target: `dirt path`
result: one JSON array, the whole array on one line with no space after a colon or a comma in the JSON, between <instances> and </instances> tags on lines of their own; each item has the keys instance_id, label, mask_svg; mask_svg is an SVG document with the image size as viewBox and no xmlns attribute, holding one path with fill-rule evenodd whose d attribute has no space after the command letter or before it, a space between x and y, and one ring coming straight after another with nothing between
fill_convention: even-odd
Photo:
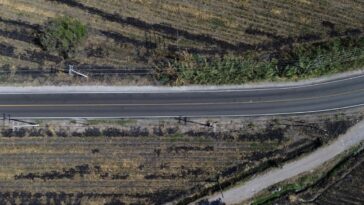
<instances>
[{"instance_id":1,"label":"dirt path","mask_svg":"<svg viewBox=\"0 0 364 205\"><path fill-rule=\"evenodd\" d=\"M335 141L329 145L322 148L296 161L288 163L281 168L275 169L254 178L241 185L232 188L223 192L224 199L222 198L221 193L216 193L215 195L208 197L209 201L216 200L220 198L227 204L235 204L240 203L252 197L259 192L279 182L281 182L305 172L312 170L318 167L324 163L332 159L339 154L364 140L364 120L352 128L344 135L340 137Z\"/></svg>"}]
</instances>

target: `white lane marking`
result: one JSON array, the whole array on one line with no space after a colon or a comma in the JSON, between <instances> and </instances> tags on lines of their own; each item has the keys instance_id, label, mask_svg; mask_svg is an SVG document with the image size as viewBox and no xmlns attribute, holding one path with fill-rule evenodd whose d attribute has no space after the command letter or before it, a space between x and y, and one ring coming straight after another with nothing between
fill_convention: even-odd
<instances>
[{"instance_id":1,"label":"white lane marking","mask_svg":"<svg viewBox=\"0 0 364 205\"><path fill-rule=\"evenodd\" d=\"M122 87L90 86L79 86L71 87L73 86L55 87L9 87L9 89L19 89L19 92L3 92L5 91L0 92L0 95L13 95L36 94L120 94L155 93L210 93L233 92L246 92L261 91L280 90L284 90L302 88L313 87L323 85L332 84L340 82L352 80L364 77L364 74L353 76L354 77L345 78L314 83L301 85L284 85L275 87L249 88L237 87L229 88L229 86L212 86L204 88L197 88L192 86L180 87L156 87L152 86L146 87ZM8 87L0 87L0 91L4 89ZM49 89L47 90L40 90L42 89ZM28 91L21 91L23 90L30 90ZM77 89L83 89L78 91ZM99 90L97 91L91 91L93 90ZM132 91L127 91L129 89Z\"/></svg>"},{"instance_id":2,"label":"white lane marking","mask_svg":"<svg viewBox=\"0 0 364 205\"><path fill-rule=\"evenodd\" d=\"M260 114L238 115L183 115L190 118L214 117L258 117L267 116L298 115L306 114L321 113L335 111L336 111L364 106L364 102L363 104L361 104L336 108L308 111L297 112L277 113ZM130 116L108 117L18 117L14 116L14 118L23 119L141 119L148 118L152 119L159 118L173 118L177 117L182 116L182 115L172 115L168 116L167 115L165 116Z\"/></svg>"}]
</instances>

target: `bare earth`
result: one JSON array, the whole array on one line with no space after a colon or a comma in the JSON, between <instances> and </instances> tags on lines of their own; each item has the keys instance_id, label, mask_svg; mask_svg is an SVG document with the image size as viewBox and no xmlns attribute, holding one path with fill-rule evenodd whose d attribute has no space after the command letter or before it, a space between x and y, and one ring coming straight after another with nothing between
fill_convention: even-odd
<instances>
[{"instance_id":1,"label":"bare earth","mask_svg":"<svg viewBox=\"0 0 364 205\"><path fill-rule=\"evenodd\" d=\"M240 203L251 198L256 194L265 189L275 184L283 181L303 173L314 169L318 167L324 163L332 159L339 154L364 140L364 120L352 128L344 135L340 137L334 142L329 145L318 150L309 155L302 158L296 161L289 163L285 165L281 168L275 169L252 179L243 184L225 191L223 193L223 199L221 193L217 193L214 195L209 197L209 201L216 200L220 198L227 204L235 204Z\"/></svg>"}]
</instances>

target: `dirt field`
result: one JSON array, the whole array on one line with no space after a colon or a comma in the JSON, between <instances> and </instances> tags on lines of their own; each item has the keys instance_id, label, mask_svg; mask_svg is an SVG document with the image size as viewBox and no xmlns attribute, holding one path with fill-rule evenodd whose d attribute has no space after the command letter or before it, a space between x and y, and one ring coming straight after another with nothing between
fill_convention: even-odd
<instances>
[{"instance_id":1,"label":"dirt field","mask_svg":"<svg viewBox=\"0 0 364 205\"><path fill-rule=\"evenodd\" d=\"M334 204L332 205L341 204L364 204L364 177L363 173L364 165L364 154L362 154L356 158L357 162L354 168L349 174L345 176L345 178L334 185L327 190L317 199L315 201L316 204Z\"/></svg>"},{"instance_id":2,"label":"dirt field","mask_svg":"<svg viewBox=\"0 0 364 205\"><path fill-rule=\"evenodd\" d=\"M2 83L6 83L9 79L13 82L28 82L32 84L77 83L86 83L81 78L77 82L62 71L67 70L69 64L76 65L77 69L92 76L89 81L97 81L101 83L128 84L157 84L153 78L154 63L159 61L168 56L173 57L175 52L187 51L191 53L214 55L225 53L235 53L239 55L251 51L262 52L295 44L319 41L339 36L345 36L362 32L364 25L364 5L362 1L346 0L322 0L318 1L308 0L291 1L283 0L272 1L264 0L236 0L222 1L216 0L174 1L142 0L132 1L124 0L120 1L112 0L85 0L81 1L69 0L0 0L0 62ZM35 36L39 27L52 18L60 15L65 15L75 17L88 25L90 34L83 47L79 49L77 56L73 59L66 61L57 56L43 52L35 41ZM56 79L50 80L49 75Z\"/></svg>"},{"instance_id":3,"label":"dirt field","mask_svg":"<svg viewBox=\"0 0 364 205\"><path fill-rule=\"evenodd\" d=\"M11 129L12 126L20 126L20 122L6 122L0 136L0 202L14 204L20 203L41 204L161 204L168 201L177 200L184 204L201 194L216 191L217 187L225 187L235 183L255 173L297 157L313 150L344 132L360 118L361 112L345 115L331 115L251 119L247 118L241 119L191 119L186 122L175 120L125 120L105 121L101 120L83 121L34 121L41 126L34 128L19 128Z\"/></svg>"},{"instance_id":4,"label":"dirt field","mask_svg":"<svg viewBox=\"0 0 364 205\"><path fill-rule=\"evenodd\" d=\"M327 173L317 178L318 180L314 182L305 188L298 192L289 192L275 200L270 201L269 204L277 204L282 205L287 204L300 205L304 204L315 205L326 204L330 205L345 204L350 205L363 204L364 200L363 183L363 174L362 170L364 167L364 150L359 148L359 151L355 151L338 161L334 162L337 165L327 165L321 168L319 172L322 171ZM310 176L313 180L314 177Z\"/></svg>"}]
</instances>

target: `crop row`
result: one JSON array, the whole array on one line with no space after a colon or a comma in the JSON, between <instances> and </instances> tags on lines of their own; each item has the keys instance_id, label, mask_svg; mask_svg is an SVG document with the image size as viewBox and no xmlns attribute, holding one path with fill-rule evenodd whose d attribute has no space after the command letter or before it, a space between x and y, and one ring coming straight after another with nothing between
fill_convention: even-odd
<instances>
[{"instance_id":1,"label":"crop row","mask_svg":"<svg viewBox=\"0 0 364 205\"><path fill-rule=\"evenodd\" d=\"M215 39L207 35L199 34L194 34L184 30L180 30L173 27L161 24L151 24L141 20L131 17L124 17L117 14L111 14L101 10L97 8L91 7L76 1L70 0L52 0L60 3L66 4L72 7L76 7L82 10L84 10L92 14L98 15L109 21L114 22L124 25L130 25L146 31L150 31L152 30L172 36L176 36L179 35L184 37L184 38L206 43L211 44L216 44L223 48L230 49L235 47L235 46L225 41Z\"/></svg>"},{"instance_id":2,"label":"crop row","mask_svg":"<svg viewBox=\"0 0 364 205\"><path fill-rule=\"evenodd\" d=\"M105 205L119 205L124 204L123 199L128 199L126 200L134 199L134 204L161 204L169 201L170 200L183 194L183 191L174 189L167 190L167 189L148 193L142 192L136 194L120 193L112 193L104 194L106 193L88 192L90 193L84 192L69 193L65 192L48 192L42 193L36 192L34 193L25 191L7 192L2 191L0 194L0 204L15 204L15 200L23 204L29 204L33 205L40 204L44 204L48 205L53 204L55 205L68 204L80 205L82 201L85 202L92 202L96 200L106 201Z\"/></svg>"},{"instance_id":3,"label":"crop row","mask_svg":"<svg viewBox=\"0 0 364 205\"><path fill-rule=\"evenodd\" d=\"M34 62L39 63L44 63L44 61L49 61L53 62L58 63L62 60L61 58L47 53L46 52L42 52L26 50L25 53L17 54L15 52L15 47L2 43L0 43L0 55L9 57L18 58L22 60Z\"/></svg>"},{"instance_id":4,"label":"crop row","mask_svg":"<svg viewBox=\"0 0 364 205\"><path fill-rule=\"evenodd\" d=\"M231 28L227 25L222 24L223 29L218 29L218 33L223 37L230 36L223 31L230 31L233 40L237 36L244 38L244 28L250 25L268 31L275 31L285 36L289 35L288 31L293 31L300 27L308 27L312 30L318 30L311 27L320 26L320 20L328 20L342 24L349 22L356 22L355 27L360 25L353 14L348 19L349 12L336 6L337 12L326 13L326 8L317 3L313 3L308 5L302 3L294 4L284 1L255 1L251 3L241 3L246 5L240 7L234 2L211 1L207 4L200 1L189 1L183 2L167 1L162 5L152 1L152 6L153 13L149 12L145 15L150 15L157 14L163 16L163 19L168 19L169 23L179 25L180 28L183 23L185 29L196 32L215 33L216 29L209 27L210 22L205 22L199 23L187 14L195 9L202 13L206 12L219 19L226 20L226 16L229 16L233 22L239 22L240 27ZM90 3L111 11L121 11L122 3L115 1L110 2L100 1L100 3L92 2ZM307 16L311 19L317 19L318 23L310 24L301 21L301 16ZM286 15L274 15L270 9L278 9ZM354 13L359 14L360 7L355 7L356 9ZM136 9L142 10L143 6L136 7ZM177 22L181 17L185 20ZM171 10L167 10L164 8L171 8ZM285 17L288 14L290 18ZM336 3L331 4L336 5Z\"/></svg>"},{"instance_id":5,"label":"crop row","mask_svg":"<svg viewBox=\"0 0 364 205\"><path fill-rule=\"evenodd\" d=\"M253 10L245 9L244 6L238 8L235 2L225 2L213 1L204 6L220 18L224 14L218 14L222 7L226 13L230 13L234 21L239 21L243 26L243 32L251 25L266 33L270 33L270 36L275 35L274 28L288 21L291 22L280 29L280 36L287 36L286 34L282 35L281 32L300 24L298 20L301 14L312 16L316 19L321 19L324 21L329 21L338 22L342 24L348 20L343 16L343 18L320 14L324 8L320 7L312 13L312 9L300 9L295 5L291 5L287 6L287 2L275 2L259 1L247 5ZM198 24L182 29L178 29L170 25L158 23L148 23L142 20L132 17L125 17L104 10L121 9L123 4L116 1L108 2L100 1L99 3L91 1L86 4L71 0L57 0L56 2L61 3L80 10L88 12L105 19L106 21L118 23L122 25L132 26L145 31L155 31L166 36L173 37L177 35L192 41L205 43L211 45L215 45L223 49L234 50L242 50L251 47L252 43L242 42L235 44L230 43L226 41L210 37L208 34L195 34L200 33L198 29L192 33L187 30L192 30L196 27L205 24ZM278 8L296 17L288 19L279 15L273 18L271 12L266 12L270 8ZM146 43L140 41L136 42L134 39L121 35L120 40L140 45ZM182 17L174 12L171 12L167 14L172 17L173 22ZM171 2L167 3L178 9L182 5L186 6L183 2L179 3ZM160 13L164 10L155 6L158 4L153 4L153 9L157 9L154 11ZM196 7L201 6L201 2L187 2ZM262 27L272 20L276 22L268 27ZM234 33L230 36L234 37L238 35L244 36L244 33ZM120 35L117 32L110 31L110 35ZM253 17L249 12L255 11ZM344 15L344 12L339 11L340 15ZM309 6L315 8L317 4ZM299 4L302 7L307 5ZM292 10L298 12L288 12ZM244 49L244 43L247 47ZM135 7L141 9L143 7ZM318 25L322 24L319 21ZM258 18L257 22L254 21ZM90 4L95 6L87 5ZM251 22L246 22L248 20ZM222 31L227 29L222 29Z\"/></svg>"}]
</instances>

